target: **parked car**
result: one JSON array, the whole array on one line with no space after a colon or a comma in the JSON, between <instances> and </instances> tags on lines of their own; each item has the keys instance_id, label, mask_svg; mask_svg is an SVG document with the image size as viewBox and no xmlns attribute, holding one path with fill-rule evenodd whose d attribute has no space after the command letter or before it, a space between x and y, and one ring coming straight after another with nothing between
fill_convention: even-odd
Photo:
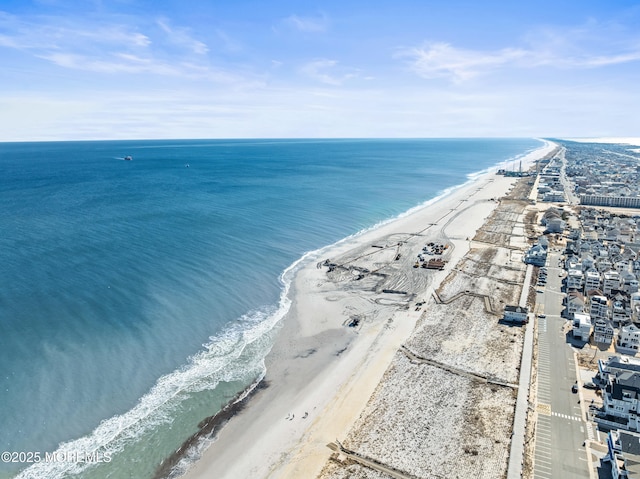
<instances>
[{"instance_id":1,"label":"parked car","mask_svg":"<svg viewBox=\"0 0 640 479\"><path fill-rule=\"evenodd\" d=\"M597 387L593 382L587 382L585 383L584 384L584 388L589 389L595 390L598 389L598 385Z\"/></svg>"},{"instance_id":2,"label":"parked car","mask_svg":"<svg viewBox=\"0 0 640 479\"><path fill-rule=\"evenodd\" d=\"M571 389L572 393L574 393L574 394L578 392L578 388L577 384L574 384Z\"/></svg>"}]
</instances>

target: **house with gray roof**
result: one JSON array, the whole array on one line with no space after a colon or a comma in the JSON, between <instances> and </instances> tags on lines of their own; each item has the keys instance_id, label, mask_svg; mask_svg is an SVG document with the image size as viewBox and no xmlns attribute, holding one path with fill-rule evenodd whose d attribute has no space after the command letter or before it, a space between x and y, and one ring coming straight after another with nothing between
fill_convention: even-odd
<instances>
[{"instance_id":1,"label":"house with gray roof","mask_svg":"<svg viewBox=\"0 0 640 479\"><path fill-rule=\"evenodd\" d=\"M610 320L606 319L594 319L594 341L601 345L607 346L612 343L615 332L615 330Z\"/></svg>"},{"instance_id":2,"label":"house with gray roof","mask_svg":"<svg viewBox=\"0 0 640 479\"><path fill-rule=\"evenodd\" d=\"M611 475L613 479L636 479L640 478L640 434L621 430L611 430L608 435L607 442L608 450L608 454L607 458L611 465Z\"/></svg>"},{"instance_id":3,"label":"house with gray roof","mask_svg":"<svg viewBox=\"0 0 640 479\"><path fill-rule=\"evenodd\" d=\"M523 324L528 322L528 308L515 305L506 305L504 311L504 315L503 317L504 321Z\"/></svg>"},{"instance_id":4,"label":"house with gray roof","mask_svg":"<svg viewBox=\"0 0 640 479\"><path fill-rule=\"evenodd\" d=\"M603 405L602 410L596 417L596 423L599 415L601 420L618 423L621 429L636 431L640 431L640 373L636 372L626 371L614 375L609 374L607 383L603 391Z\"/></svg>"}]
</instances>

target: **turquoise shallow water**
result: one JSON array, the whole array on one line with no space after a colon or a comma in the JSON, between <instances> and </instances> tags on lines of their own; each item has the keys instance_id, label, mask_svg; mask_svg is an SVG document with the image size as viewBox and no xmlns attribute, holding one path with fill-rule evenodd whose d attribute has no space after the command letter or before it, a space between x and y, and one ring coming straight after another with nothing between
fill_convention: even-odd
<instances>
[{"instance_id":1,"label":"turquoise shallow water","mask_svg":"<svg viewBox=\"0 0 640 479\"><path fill-rule=\"evenodd\" d=\"M23 143L0 144L0 328L0 451L60 453L56 461L36 464L25 470L25 462L0 463L0 478L19 477L151 478L161 461L197 430L197 424L264 373L263 358L272 342L272 328L288 307L285 293L291 275L282 273L304 255L399 214L469 180L469 176L541 146L535 139L439 140L238 140ZM74 461L73 454L95 451L107 456L110 462Z\"/></svg>"}]
</instances>

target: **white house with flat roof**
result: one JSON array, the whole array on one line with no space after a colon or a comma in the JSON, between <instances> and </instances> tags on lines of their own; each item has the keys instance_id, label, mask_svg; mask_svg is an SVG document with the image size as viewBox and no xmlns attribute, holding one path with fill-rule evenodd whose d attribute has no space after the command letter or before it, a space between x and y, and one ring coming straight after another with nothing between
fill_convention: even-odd
<instances>
[{"instance_id":1,"label":"white house with flat roof","mask_svg":"<svg viewBox=\"0 0 640 479\"><path fill-rule=\"evenodd\" d=\"M588 341L590 336L592 327L591 318L588 314L582 313L575 313L573 317L573 334L574 338L584 341Z\"/></svg>"},{"instance_id":2,"label":"white house with flat roof","mask_svg":"<svg viewBox=\"0 0 640 479\"><path fill-rule=\"evenodd\" d=\"M634 355L637 353L640 346L640 328L633 324L629 324L620 328L616 344L616 350L625 354Z\"/></svg>"}]
</instances>

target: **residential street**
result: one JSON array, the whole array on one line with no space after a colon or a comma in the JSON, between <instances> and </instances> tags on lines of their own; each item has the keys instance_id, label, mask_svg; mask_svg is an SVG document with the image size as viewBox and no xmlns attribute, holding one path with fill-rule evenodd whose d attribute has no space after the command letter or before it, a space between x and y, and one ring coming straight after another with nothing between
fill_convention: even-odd
<instances>
[{"instance_id":1,"label":"residential street","mask_svg":"<svg viewBox=\"0 0 640 479\"><path fill-rule=\"evenodd\" d=\"M547 260L548 282L545 288L539 287L537 312L547 317L538 319L538 397L534 477L538 479L564 478L589 478L589 470L586 451L583 445L585 440L592 437L593 431L583 418L579 401L579 393L573 393L572 388L577 378L574 353L567 339L567 320L560 316L564 294L561 291L562 279L559 275L563 270L557 266L561 253L551 251Z\"/></svg>"}]
</instances>

